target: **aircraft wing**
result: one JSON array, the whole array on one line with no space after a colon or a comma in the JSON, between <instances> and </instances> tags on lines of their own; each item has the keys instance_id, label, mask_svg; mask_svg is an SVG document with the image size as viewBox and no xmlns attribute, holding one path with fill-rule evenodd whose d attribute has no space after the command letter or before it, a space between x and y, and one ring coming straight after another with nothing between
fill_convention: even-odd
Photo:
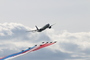
<instances>
[{"instance_id":1,"label":"aircraft wing","mask_svg":"<svg viewBox=\"0 0 90 60\"><path fill-rule=\"evenodd\" d=\"M51 27L56 24L57 23L55 23L51 25Z\"/></svg>"},{"instance_id":2,"label":"aircraft wing","mask_svg":"<svg viewBox=\"0 0 90 60\"><path fill-rule=\"evenodd\" d=\"M25 31L28 32L36 32L38 30L31 30L29 31Z\"/></svg>"},{"instance_id":3,"label":"aircraft wing","mask_svg":"<svg viewBox=\"0 0 90 60\"><path fill-rule=\"evenodd\" d=\"M36 45L25 50L23 50L19 52L13 54L0 58L0 60L10 60L17 57L21 56L30 52L32 52L40 49L54 44L57 42L51 42L49 43L44 43L41 45Z\"/></svg>"}]
</instances>

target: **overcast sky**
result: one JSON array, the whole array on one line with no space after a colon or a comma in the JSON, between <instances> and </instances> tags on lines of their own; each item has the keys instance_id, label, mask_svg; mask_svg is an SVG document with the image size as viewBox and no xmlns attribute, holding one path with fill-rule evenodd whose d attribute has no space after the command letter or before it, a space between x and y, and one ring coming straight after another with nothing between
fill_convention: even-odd
<instances>
[{"instance_id":1,"label":"overcast sky","mask_svg":"<svg viewBox=\"0 0 90 60\"><path fill-rule=\"evenodd\" d=\"M0 57L5 56L9 54L12 54L13 52L17 52L21 50L22 49L26 48L29 46L33 46L34 44L38 44L43 41L58 41L58 43L54 45L47 48L42 49L38 51L34 52L28 54L17 58L12 60L26 60L30 59L35 60L56 60L54 59L61 60L90 60L90 26L90 1L88 0L52 0L0 0L0 42ZM35 25L39 26L37 27L41 27L48 23L52 24L56 23L52 28L51 30L46 29L48 30L41 32L43 33L26 33L25 31L32 29L35 29ZM56 48L53 48L54 47ZM11 53L8 53L9 52Z\"/></svg>"}]
</instances>

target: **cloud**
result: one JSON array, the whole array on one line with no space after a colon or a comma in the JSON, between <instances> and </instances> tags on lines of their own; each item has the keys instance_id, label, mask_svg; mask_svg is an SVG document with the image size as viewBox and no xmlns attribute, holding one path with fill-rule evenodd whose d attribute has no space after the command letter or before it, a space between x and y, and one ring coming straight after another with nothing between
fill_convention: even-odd
<instances>
[{"instance_id":1,"label":"cloud","mask_svg":"<svg viewBox=\"0 0 90 60\"><path fill-rule=\"evenodd\" d=\"M42 49L38 51L34 52L30 54L28 54L22 57L18 58L15 59L17 60L21 60L23 57L23 60L27 60L31 58L33 59L31 60L51 60L49 59L56 60L54 59L61 60L59 59L64 60L76 60L81 59L81 60L85 59L89 60L90 50L90 32L83 32L71 33L66 30L62 31L56 31L53 29L47 30L39 33L37 32L33 33L31 32L27 32L25 31L32 30L32 28L25 26L19 23L2 23L4 24L0 24L0 52L1 52L0 56L9 55L10 53L12 54L13 52L17 52L21 50L29 47L34 45L35 44L41 44L41 42L46 41L44 42L49 41L56 41L58 42L54 45L52 45L52 46L45 49Z\"/></svg>"}]
</instances>

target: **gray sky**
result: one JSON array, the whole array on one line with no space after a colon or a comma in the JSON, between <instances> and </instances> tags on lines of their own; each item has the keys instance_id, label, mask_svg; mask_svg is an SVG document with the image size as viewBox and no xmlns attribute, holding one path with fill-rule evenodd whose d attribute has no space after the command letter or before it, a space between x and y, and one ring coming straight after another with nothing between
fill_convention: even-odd
<instances>
[{"instance_id":1,"label":"gray sky","mask_svg":"<svg viewBox=\"0 0 90 60\"><path fill-rule=\"evenodd\" d=\"M90 23L89 19L90 21L90 1L88 0L74 0L76 1L70 0L13 0L15 1L11 0L0 0L0 21L1 23L8 22L12 22L21 23L25 25L33 28L36 25L41 27L42 26L47 23L54 24L52 23L56 23L55 27L54 28L60 31L61 30L67 30L71 32L78 32L85 31L89 31L90 28L87 26L90 26L89 21Z\"/></svg>"},{"instance_id":2,"label":"gray sky","mask_svg":"<svg viewBox=\"0 0 90 60\"><path fill-rule=\"evenodd\" d=\"M35 44L39 43L43 41L58 41L58 43L57 44L47 48L45 48L36 52L30 53L22 57L22 56L13 60L27 60L31 58L33 59L31 60L56 60L54 59L61 60L79 60L77 59L84 60L90 60L90 42L90 21L90 1L88 0L52 0L0 0L0 42L0 50L1 54L0 55L1 57L7 55L14 53L12 52L17 52L23 49L28 47L29 46L33 46L33 44ZM56 23L51 30L47 30L41 33L25 33L24 31L35 28L34 26L37 25L38 27L42 27L44 25L48 23L52 24ZM56 48L51 48L54 47ZM9 52L11 53L8 53ZM42 55L43 54L45 55Z\"/></svg>"}]
</instances>

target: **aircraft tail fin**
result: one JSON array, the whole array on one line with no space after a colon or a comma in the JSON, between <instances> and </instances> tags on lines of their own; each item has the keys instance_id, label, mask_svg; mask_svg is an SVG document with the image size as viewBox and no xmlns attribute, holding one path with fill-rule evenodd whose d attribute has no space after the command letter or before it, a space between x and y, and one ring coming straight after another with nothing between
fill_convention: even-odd
<instances>
[{"instance_id":1,"label":"aircraft tail fin","mask_svg":"<svg viewBox=\"0 0 90 60\"><path fill-rule=\"evenodd\" d=\"M37 26L35 26L37 30L39 30Z\"/></svg>"}]
</instances>

